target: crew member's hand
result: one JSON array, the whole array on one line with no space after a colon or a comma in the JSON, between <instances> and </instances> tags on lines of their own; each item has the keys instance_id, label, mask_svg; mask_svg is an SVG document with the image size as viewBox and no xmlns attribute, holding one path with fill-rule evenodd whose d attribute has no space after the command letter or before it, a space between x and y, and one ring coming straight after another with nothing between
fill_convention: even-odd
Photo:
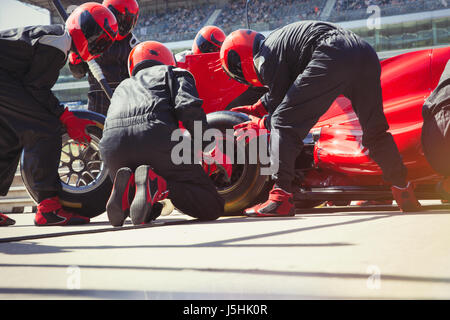
<instances>
[{"instance_id":1,"label":"crew member's hand","mask_svg":"<svg viewBox=\"0 0 450 320\"><path fill-rule=\"evenodd\" d=\"M266 129L265 122L265 117L261 118L250 116L251 120L237 125L233 127L235 131L233 135L237 137L237 142L247 138L247 143L253 139L270 132Z\"/></svg>"},{"instance_id":2,"label":"crew member's hand","mask_svg":"<svg viewBox=\"0 0 450 320\"><path fill-rule=\"evenodd\" d=\"M70 138L80 143L84 143L85 142L89 143L91 141L91 137L87 133L86 126L91 125L96 125L96 123L90 120L82 119L77 117L70 111L66 108L62 115L60 116L60 120L65 126L68 134Z\"/></svg>"},{"instance_id":3,"label":"crew member's hand","mask_svg":"<svg viewBox=\"0 0 450 320\"><path fill-rule=\"evenodd\" d=\"M232 171L232 166L231 159L225 154L221 151L217 143L215 148L208 152L205 152L201 155L203 156L202 161L202 166L205 171L209 176L220 171L224 173L225 179L229 182L231 177Z\"/></svg>"},{"instance_id":4,"label":"crew member's hand","mask_svg":"<svg viewBox=\"0 0 450 320\"><path fill-rule=\"evenodd\" d=\"M70 51L68 59L69 59L69 63L73 65L77 65L83 62L83 61L80 56L76 53L72 51Z\"/></svg>"},{"instance_id":5,"label":"crew member's hand","mask_svg":"<svg viewBox=\"0 0 450 320\"><path fill-rule=\"evenodd\" d=\"M260 100L258 100L255 104L251 105L248 105L237 107L230 109L230 111L239 112L258 117L262 117L267 114L267 111Z\"/></svg>"}]
</instances>

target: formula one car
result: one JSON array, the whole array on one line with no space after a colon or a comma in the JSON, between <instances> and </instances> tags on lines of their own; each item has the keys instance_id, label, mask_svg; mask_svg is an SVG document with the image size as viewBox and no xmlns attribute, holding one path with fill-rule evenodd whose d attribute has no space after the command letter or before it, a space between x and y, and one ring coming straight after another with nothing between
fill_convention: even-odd
<instances>
[{"instance_id":1,"label":"formula one car","mask_svg":"<svg viewBox=\"0 0 450 320\"><path fill-rule=\"evenodd\" d=\"M362 130L349 100L342 96L336 99L327 113L323 115L304 141L304 147L296 162L299 185L294 197L297 207L310 208L329 200L347 203L352 200L387 200L392 198L389 186L382 180L380 167L368 157L368 152L361 144ZM425 158L421 148L422 108L424 101L433 91L450 56L450 47L411 52L392 57L381 61L382 69L381 81L383 92L384 110L392 133L409 172L408 179L415 182L417 199L441 199L434 189L436 184L442 177L433 171ZM98 123L98 127L92 127L89 132L93 138L90 146L73 143L64 132L60 172L63 191L60 197L66 205L84 215L92 217L102 213L111 189L111 182L107 177L107 170L103 165L98 149L98 142L101 137L102 116L91 112L79 112L79 116L94 120ZM234 125L250 120L246 114L227 111L234 106L254 103L262 93L254 90L228 77L220 67L219 52L185 56L177 65L190 71L195 77L199 95L204 101L203 105L210 127L217 128L226 134ZM221 173L211 176L217 188L226 201L225 211L229 214L241 212L245 208L265 198L271 187L270 176L260 174L262 169L262 163L233 164L231 180L226 179ZM26 187L29 177L23 176ZM225 139L235 139L229 133ZM33 191L28 188L29 192L34 199Z\"/></svg>"}]
</instances>

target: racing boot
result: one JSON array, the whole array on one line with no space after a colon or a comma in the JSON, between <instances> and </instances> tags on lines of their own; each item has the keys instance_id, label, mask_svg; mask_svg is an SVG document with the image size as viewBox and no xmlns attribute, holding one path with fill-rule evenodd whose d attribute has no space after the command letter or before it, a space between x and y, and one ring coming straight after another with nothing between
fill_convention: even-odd
<instances>
[{"instance_id":1,"label":"racing boot","mask_svg":"<svg viewBox=\"0 0 450 320\"><path fill-rule=\"evenodd\" d=\"M89 218L67 211L63 209L58 197L51 197L53 198L48 198L42 201L38 204L37 211L35 215L34 223L36 226L77 225L86 224L90 222Z\"/></svg>"},{"instance_id":2,"label":"racing boot","mask_svg":"<svg viewBox=\"0 0 450 320\"><path fill-rule=\"evenodd\" d=\"M165 179L155 173L151 167L147 165L143 165L136 168L135 175L136 193L130 208L130 216L133 224L135 225L146 224L157 218L161 213L163 206L159 201L166 199L169 193L167 189L167 183Z\"/></svg>"},{"instance_id":3,"label":"racing boot","mask_svg":"<svg viewBox=\"0 0 450 320\"><path fill-rule=\"evenodd\" d=\"M436 190L442 198L442 203L448 203L448 202L450 199L450 177L448 177L438 183L436 187Z\"/></svg>"},{"instance_id":4,"label":"racing boot","mask_svg":"<svg viewBox=\"0 0 450 320\"><path fill-rule=\"evenodd\" d=\"M265 217L288 216L295 216L295 210L293 202L293 194L286 191L280 188L275 185L271 191L270 191L268 200L262 204L258 204L252 207L245 210L244 213L245 215L253 217Z\"/></svg>"},{"instance_id":5,"label":"racing boot","mask_svg":"<svg viewBox=\"0 0 450 320\"><path fill-rule=\"evenodd\" d=\"M108 218L111 225L115 227L122 226L124 222L130 213L130 206L135 194L135 187L134 174L130 168L125 167L119 169L116 173L115 177L112 191L107 203L106 208Z\"/></svg>"},{"instance_id":6,"label":"racing boot","mask_svg":"<svg viewBox=\"0 0 450 320\"><path fill-rule=\"evenodd\" d=\"M392 192L394 199L397 203L402 212L416 212L421 210L422 208L415 195L413 185L409 182L405 188L394 186L391 187Z\"/></svg>"},{"instance_id":7,"label":"racing boot","mask_svg":"<svg viewBox=\"0 0 450 320\"><path fill-rule=\"evenodd\" d=\"M8 226L13 225L15 224L15 220L12 219L5 215L1 213L0 214L0 227L4 226Z\"/></svg>"}]
</instances>

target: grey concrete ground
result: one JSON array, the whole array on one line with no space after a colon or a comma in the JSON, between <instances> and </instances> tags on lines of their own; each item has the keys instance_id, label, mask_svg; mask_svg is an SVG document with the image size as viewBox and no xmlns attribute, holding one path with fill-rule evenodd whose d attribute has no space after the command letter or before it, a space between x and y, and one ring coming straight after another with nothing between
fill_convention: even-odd
<instances>
[{"instance_id":1,"label":"grey concrete ground","mask_svg":"<svg viewBox=\"0 0 450 320\"><path fill-rule=\"evenodd\" d=\"M95 218L90 225L74 227L35 227L32 222L34 214L10 214L17 222L15 226L0 229L0 299L234 299L361 299L450 299L450 206L437 206L437 202L427 202L427 211L419 214L402 214L393 207L330 207L298 212L294 218L267 218L225 217L213 222L201 223L179 214L162 217L153 226L135 227L128 222L123 228L110 228L105 214Z\"/></svg>"}]
</instances>

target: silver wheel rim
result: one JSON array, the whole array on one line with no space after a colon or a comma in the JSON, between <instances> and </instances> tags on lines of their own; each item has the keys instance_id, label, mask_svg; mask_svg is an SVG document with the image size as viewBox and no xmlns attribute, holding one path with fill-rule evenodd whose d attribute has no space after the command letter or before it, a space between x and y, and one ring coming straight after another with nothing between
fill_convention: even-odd
<instances>
[{"instance_id":1,"label":"silver wheel rim","mask_svg":"<svg viewBox=\"0 0 450 320\"><path fill-rule=\"evenodd\" d=\"M91 143L79 143L69 138L68 134L64 134L62 137L62 148L60 162L58 171L63 190L72 193L87 193L91 192L101 185L108 176L107 170L102 160L99 148L100 139L94 135L90 135L91 139Z\"/></svg>"}]
</instances>

